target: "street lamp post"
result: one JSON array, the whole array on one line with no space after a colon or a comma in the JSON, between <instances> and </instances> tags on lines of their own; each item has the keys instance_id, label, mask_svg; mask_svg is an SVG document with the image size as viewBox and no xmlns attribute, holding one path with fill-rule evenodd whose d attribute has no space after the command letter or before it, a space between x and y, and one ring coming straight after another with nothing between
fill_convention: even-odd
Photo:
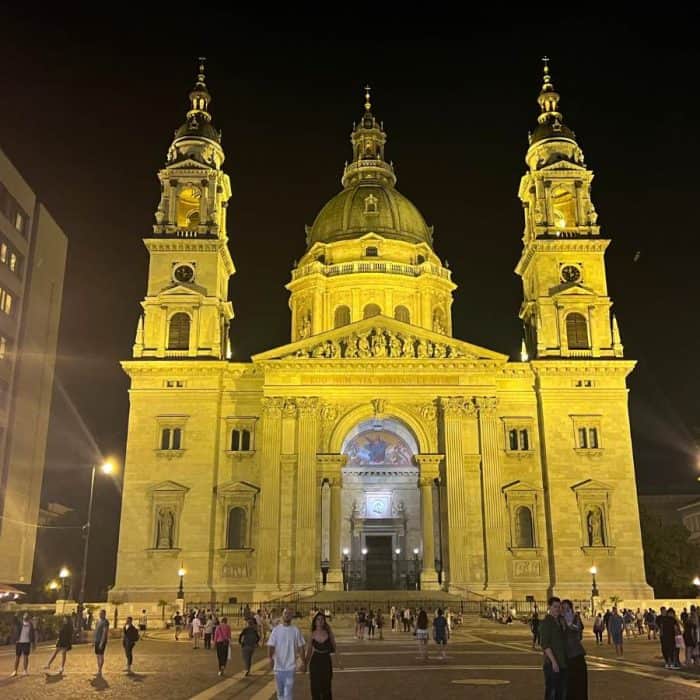
<instances>
[{"instance_id":1,"label":"street lamp post","mask_svg":"<svg viewBox=\"0 0 700 700\"><path fill-rule=\"evenodd\" d=\"M81 584L77 609L77 632L79 634L83 627L83 610L85 598L89 542L94 495L95 477L97 466L93 464L92 468L90 492L87 522L83 527L84 539L83 561L81 579ZM106 461L99 467L101 472L105 474L110 474L113 470L112 462Z\"/></svg>"},{"instance_id":2,"label":"street lamp post","mask_svg":"<svg viewBox=\"0 0 700 700\"><path fill-rule=\"evenodd\" d=\"M414 556L415 576L415 582L416 590L421 590L421 584L420 580L421 576L419 561L419 549L414 547L413 552Z\"/></svg>"},{"instance_id":3,"label":"street lamp post","mask_svg":"<svg viewBox=\"0 0 700 700\"><path fill-rule=\"evenodd\" d=\"M367 586L367 574L366 555L368 554L368 550L365 546L361 549L362 557L362 567L361 572L362 582L361 586Z\"/></svg>"},{"instance_id":4,"label":"street lamp post","mask_svg":"<svg viewBox=\"0 0 700 700\"><path fill-rule=\"evenodd\" d=\"M599 593L596 581L597 568L594 564L589 570L592 576L591 602L591 612L594 616L595 612L595 600L599 597Z\"/></svg>"},{"instance_id":5,"label":"street lamp post","mask_svg":"<svg viewBox=\"0 0 700 700\"><path fill-rule=\"evenodd\" d=\"M700 576L695 576L692 582L694 586L696 586L697 590L697 594L696 597L700 599Z\"/></svg>"},{"instance_id":6,"label":"street lamp post","mask_svg":"<svg viewBox=\"0 0 700 700\"><path fill-rule=\"evenodd\" d=\"M348 561L349 549L344 547L343 552L342 570L343 582L343 590L349 590L348 571Z\"/></svg>"},{"instance_id":7,"label":"street lamp post","mask_svg":"<svg viewBox=\"0 0 700 700\"><path fill-rule=\"evenodd\" d=\"M181 567L178 571L179 581L179 588L177 594L177 598L180 600L184 600L184 577L186 572L184 568Z\"/></svg>"},{"instance_id":8,"label":"street lamp post","mask_svg":"<svg viewBox=\"0 0 700 700\"><path fill-rule=\"evenodd\" d=\"M62 598L63 602L62 609L62 614L65 613L65 602L67 595L66 579L70 576L70 572L65 566L60 569L59 576L61 580Z\"/></svg>"}]
</instances>

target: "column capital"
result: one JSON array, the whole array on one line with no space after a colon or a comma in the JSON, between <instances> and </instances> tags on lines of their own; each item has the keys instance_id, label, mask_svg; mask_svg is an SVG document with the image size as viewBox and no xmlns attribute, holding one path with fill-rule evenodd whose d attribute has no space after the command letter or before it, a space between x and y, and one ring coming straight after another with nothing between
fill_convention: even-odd
<instances>
[{"instance_id":1,"label":"column capital","mask_svg":"<svg viewBox=\"0 0 700 700\"><path fill-rule=\"evenodd\" d=\"M480 396L472 398L474 405L482 416L489 417L495 416L498 406L499 401L497 397L493 396Z\"/></svg>"},{"instance_id":2,"label":"column capital","mask_svg":"<svg viewBox=\"0 0 700 700\"><path fill-rule=\"evenodd\" d=\"M283 405L282 411L283 417L288 418L295 418L297 414L297 405L294 400L290 399L285 399Z\"/></svg>"},{"instance_id":3,"label":"column capital","mask_svg":"<svg viewBox=\"0 0 700 700\"><path fill-rule=\"evenodd\" d=\"M419 487L432 487L437 477L437 473L433 474L422 474L419 478Z\"/></svg>"},{"instance_id":4,"label":"column capital","mask_svg":"<svg viewBox=\"0 0 700 700\"><path fill-rule=\"evenodd\" d=\"M335 467L339 468L344 467L348 459L347 455L338 453L317 453L316 458L318 464L327 467Z\"/></svg>"},{"instance_id":5,"label":"column capital","mask_svg":"<svg viewBox=\"0 0 700 700\"><path fill-rule=\"evenodd\" d=\"M285 401L282 397L263 397L262 402L262 411L264 416L271 417L279 417L281 416Z\"/></svg>"},{"instance_id":6,"label":"column capital","mask_svg":"<svg viewBox=\"0 0 700 700\"><path fill-rule=\"evenodd\" d=\"M424 476L433 479L439 477L439 467L444 458L444 454L414 454L414 459L421 471L421 478Z\"/></svg>"},{"instance_id":7,"label":"column capital","mask_svg":"<svg viewBox=\"0 0 700 700\"><path fill-rule=\"evenodd\" d=\"M465 411L465 396L453 396L451 397L439 397L439 404L446 418L459 418Z\"/></svg>"},{"instance_id":8,"label":"column capital","mask_svg":"<svg viewBox=\"0 0 700 700\"><path fill-rule=\"evenodd\" d=\"M299 412L300 416L311 416L317 413L320 403L318 397L298 397L296 400L296 405Z\"/></svg>"}]
</instances>

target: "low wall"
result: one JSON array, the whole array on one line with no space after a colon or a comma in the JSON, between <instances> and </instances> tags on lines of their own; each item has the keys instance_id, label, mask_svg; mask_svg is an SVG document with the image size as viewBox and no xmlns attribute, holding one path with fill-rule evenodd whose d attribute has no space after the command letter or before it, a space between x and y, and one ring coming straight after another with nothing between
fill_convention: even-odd
<instances>
[{"instance_id":1,"label":"low wall","mask_svg":"<svg viewBox=\"0 0 700 700\"><path fill-rule=\"evenodd\" d=\"M623 599L617 602L618 609L625 608L635 611L639 608L643 611L647 609L651 608L658 612L661 607L672 608L679 614L684 608L689 609L691 605L700 606L700 598L687 598L679 599L657 598L655 599ZM612 608L612 602L606 601L605 608Z\"/></svg>"}]
</instances>

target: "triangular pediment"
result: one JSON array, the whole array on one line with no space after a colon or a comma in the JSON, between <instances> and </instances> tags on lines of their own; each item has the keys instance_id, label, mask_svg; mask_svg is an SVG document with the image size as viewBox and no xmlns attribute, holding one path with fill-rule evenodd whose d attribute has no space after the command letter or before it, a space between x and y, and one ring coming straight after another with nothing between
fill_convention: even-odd
<instances>
[{"instance_id":1,"label":"triangular pediment","mask_svg":"<svg viewBox=\"0 0 700 700\"><path fill-rule=\"evenodd\" d=\"M579 172L588 172L585 166L577 164L565 159L562 159L538 168L538 174L547 171L560 171L565 170Z\"/></svg>"},{"instance_id":2,"label":"triangular pediment","mask_svg":"<svg viewBox=\"0 0 700 700\"><path fill-rule=\"evenodd\" d=\"M248 496L256 496L260 491L259 487L244 481L229 481L216 487L217 494L221 496L241 495Z\"/></svg>"},{"instance_id":3,"label":"triangular pediment","mask_svg":"<svg viewBox=\"0 0 700 700\"><path fill-rule=\"evenodd\" d=\"M189 491L189 487L185 486L173 481L167 480L158 483L152 486L147 489L151 492L157 491L158 492L172 492L185 493Z\"/></svg>"},{"instance_id":4,"label":"triangular pediment","mask_svg":"<svg viewBox=\"0 0 700 700\"><path fill-rule=\"evenodd\" d=\"M371 361L377 359L417 360L446 359L486 360L506 363L508 356L479 346L381 315L377 315L252 356L252 361L318 359Z\"/></svg>"},{"instance_id":5,"label":"triangular pediment","mask_svg":"<svg viewBox=\"0 0 700 700\"><path fill-rule=\"evenodd\" d=\"M569 283L558 285L551 290L551 297L570 297L597 296L596 292L593 290L580 283L576 282L577 283Z\"/></svg>"},{"instance_id":6,"label":"triangular pediment","mask_svg":"<svg viewBox=\"0 0 700 700\"><path fill-rule=\"evenodd\" d=\"M607 492L611 490L610 485L593 479L589 479L573 485L571 488L574 492L582 492L593 491L598 492L603 491Z\"/></svg>"},{"instance_id":7,"label":"triangular pediment","mask_svg":"<svg viewBox=\"0 0 700 700\"><path fill-rule=\"evenodd\" d=\"M175 296L191 295L194 294L206 296L206 289L199 285L192 283L190 284L174 283L160 291L160 295Z\"/></svg>"},{"instance_id":8,"label":"triangular pediment","mask_svg":"<svg viewBox=\"0 0 700 700\"><path fill-rule=\"evenodd\" d=\"M541 489L528 483L523 481L517 480L506 485L502 487L502 491L506 494L525 493L531 493L537 491L541 491Z\"/></svg>"},{"instance_id":9,"label":"triangular pediment","mask_svg":"<svg viewBox=\"0 0 700 700\"><path fill-rule=\"evenodd\" d=\"M192 158L185 158L182 160L173 162L168 165L168 170L190 170L194 169L199 170L212 170L211 166L202 163Z\"/></svg>"}]
</instances>

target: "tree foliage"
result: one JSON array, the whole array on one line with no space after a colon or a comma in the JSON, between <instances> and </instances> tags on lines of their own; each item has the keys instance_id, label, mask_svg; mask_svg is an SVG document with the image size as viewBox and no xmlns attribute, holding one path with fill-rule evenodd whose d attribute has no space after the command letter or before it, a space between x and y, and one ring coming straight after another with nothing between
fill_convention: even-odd
<instances>
[{"instance_id":1,"label":"tree foliage","mask_svg":"<svg viewBox=\"0 0 700 700\"><path fill-rule=\"evenodd\" d=\"M688 542L689 532L682 524L665 524L660 517L640 505L640 514L646 573L648 582L654 589L656 597L693 597L698 593L692 582L694 577L700 575L700 547Z\"/></svg>"}]
</instances>

